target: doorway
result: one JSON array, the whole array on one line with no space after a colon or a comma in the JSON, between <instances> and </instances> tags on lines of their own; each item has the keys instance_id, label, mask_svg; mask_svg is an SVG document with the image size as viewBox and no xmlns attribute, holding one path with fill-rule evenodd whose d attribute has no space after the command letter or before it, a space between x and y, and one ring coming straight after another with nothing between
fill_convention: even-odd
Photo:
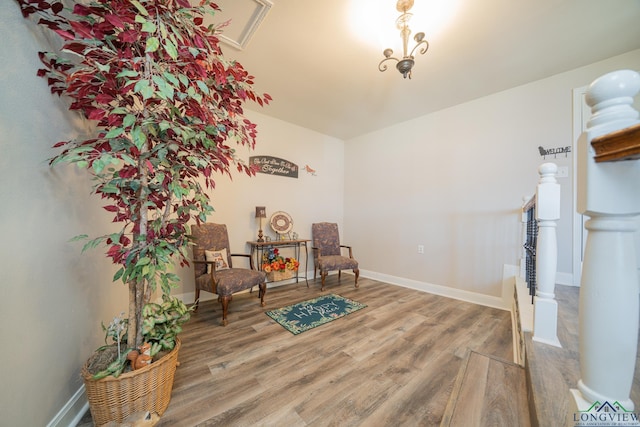
<instances>
[{"instance_id":1,"label":"doorway","mask_svg":"<svg viewBox=\"0 0 640 427\"><path fill-rule=\"evenodd\" d=\"M577 140L585 129L586 130L587 123L591 115L591 110L585 101L588 85L573 89L573 129L572 146L573 160L572 164L573 168L572 186L573 200L573 219L572 270L572 277L573 285L579 286L581 280L582 264L584 256L584 251L586 243L587 231L584 225L587 219L584 215L580 214L577 210Z\"/></svg>"}]
</instances>

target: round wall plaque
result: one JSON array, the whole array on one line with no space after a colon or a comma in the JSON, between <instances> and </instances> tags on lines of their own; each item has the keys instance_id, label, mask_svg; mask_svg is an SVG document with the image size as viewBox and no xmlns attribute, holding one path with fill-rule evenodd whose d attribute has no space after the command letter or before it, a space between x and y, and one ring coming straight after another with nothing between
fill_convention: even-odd
<instances>
[{"instance_id":1,"label":"round wall plaque","mask_svg":"<svg viewBox=\"0 0 640 427\"><path fill-rule=\"evenodd\" d=\"M291 217L288 213L281 211L273 213L270 219L270 224L272 228L276 233L281 234L285 234L290 232L293 226L293 222Z\"/></svg>"}]
</instances>

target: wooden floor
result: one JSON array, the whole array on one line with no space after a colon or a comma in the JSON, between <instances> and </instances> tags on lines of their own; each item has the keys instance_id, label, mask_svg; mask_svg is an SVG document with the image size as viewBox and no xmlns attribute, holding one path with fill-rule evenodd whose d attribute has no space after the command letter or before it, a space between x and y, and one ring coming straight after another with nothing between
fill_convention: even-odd
<instances>
[{"instance_id":1,"label":"wooden floor","mask_svg":"<svg viewBox=\"0 0 640 427\"><path fill-rule=\"evenodd\" d=\"M525 333L526 356L527 372L531 389L531 401L534 425L544 426L555 425L561 425L566 418L570 410L570 398L569 389L576 388L580 376L579 353L579 287L556 285L555 290L556 299L558 303L558 323L557 332L562 348L552 346L532 341L532 333ZM632 401L640 403L640 354L638 354L631 394Z\"/></svg>"},{"instance_id":2,"label":"wooden floor","mask_svg":"<svg viewBox=\"0 0 640 427\"><path fill-rule=\"evenodd\" d=\"M328 277L326 291L321 293L319 283L295 284L269 289L266 296L267 306L261 309L256 293L235 295L230 307L228 327L220 327L220 305L213 301L203 302L181 335L182 343L171 402L159 425L167 426L436 426L440 424L458 372L469 349L513 361L510 313L361 278L359 289L354 289L352 275L343 275L341 282L334 276ZM277 308L315 297L324 293L335 293L368 305L365 309L298 335L293 335L263 313L267 310Z\"/></svg>"},{"instance_id":3,"label":"wooden floor","mask_svg":"<svg viewBox=\"0 0 640 427\"><path fill-rule=\"evenodd\" d=\"M444 415L440 427L479 427L494 426L531 427L527 394L526 376L523 367L513 362L479 353L474 351L470 351L462 366Z\"/></svg>"}]
</instances>

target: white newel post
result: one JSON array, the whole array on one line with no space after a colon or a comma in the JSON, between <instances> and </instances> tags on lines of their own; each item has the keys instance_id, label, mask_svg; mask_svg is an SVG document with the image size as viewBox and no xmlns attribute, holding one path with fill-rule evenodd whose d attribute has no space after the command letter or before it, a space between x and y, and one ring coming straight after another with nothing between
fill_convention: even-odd
<instances>
[{"instance_id":1,"label":"white newel post","mask_svg":"<svg viewBox=\"0 0 640 427\"><path fill-rule=\"evenodd\" d=\"M557 221L560 217L560 186L555 178L558 168L555 163L543 163L538 170L540 178L536 194L536 218L538 225L538 233L536 245L536 274L537 280L536 295L534 299L534 321L533 340L559 347L562 347L557 337L557 319L558 307L554 292L557 266L557 248L556 225Z\"/></svg>"},{"instance_id":2,"label":"white newel post","mask_svg":"<svg viewBox=\"0 0 640 427\"><path fill-rule=\"evenodd\" d=\"M590 217L586 225L588 232L583 265L579 304L580 378L576 389L571 389L574 414L570 413L568 424L576 425L576 411L585 411L597 403L619 403L628 412L635 408L630 396L636 360L638 328L639 294L634 239L635 217L640 214L640 160L595 163L591 141L595 138L637 124L639 113L632 108L633 98L640 89L640 74L630 70L621 70L603 76L593 82L587 91L587 102L594 113L578 143L578 211Z\"/></svg>"}]
</instances>

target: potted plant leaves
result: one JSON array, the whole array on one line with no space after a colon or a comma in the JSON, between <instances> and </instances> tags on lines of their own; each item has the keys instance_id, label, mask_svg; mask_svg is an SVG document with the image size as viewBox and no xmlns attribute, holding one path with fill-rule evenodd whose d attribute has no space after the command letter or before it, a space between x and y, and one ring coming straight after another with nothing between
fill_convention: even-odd
<instances>
[{"instance_id":1,"label":"potted plant leaves","mask_svg":"<svg viewBox=\"0 0 640 427\"><path fill-rule=\"evenodd\" d=\"M225 59L220 48L215 25L205 22L219 8L209 0L199 0L195 6L187 0L100 0L73 3L68 9L60 0L16 0L24 17L36 18L36 23L61 37L61 49L39 53L43 68L36 72L47 80L51 92L69 100L69 110L76 111L94 125L96 133L87 138L59 142L54 145L59 151L51 160L52 166L64 162L86 169L93 179L93 192L104 201L104 209L113 214L113 221L119 229L106 235L77 237L85 240L83 250L105 245L107 255L117 267L113 282L122 282L128 287L129 299L126 339L126 349L140 349L150 331L162 327L162 322L156 322L150 330L145 323L157 308L150 303L155 290L159 287L164 299L158 306L176 308L169 294L180 278L171 270L175 264L188 265L188 223L204 221L213 210L205 189L214 187L215 173L230 174L233 168L252 176L256 172L238 157L231 141L254 148L257 126L243 117L243 104L249 100L264 106L271 99L268 94L257 94L253 89L253 77L238 63ZM89 396L91 411L97 425L113 420L119 422L133 411L148 410L162 414L165 408L153 406L98 411ZM174 343L174 347L160 360L176 359L180 343L174 336L180 325L174 324L153 337L159 345ZM85 379L88 395L94 384L119 381L161 364L158 360L147 367L115 376L111 374L101 379ZM135 379L130 386L140 389L141 401L160 392L144 389ZM162 375L173 381L174 362ZM108 389L100 398L111 399Z\"/></svg>"}]
</instances>

